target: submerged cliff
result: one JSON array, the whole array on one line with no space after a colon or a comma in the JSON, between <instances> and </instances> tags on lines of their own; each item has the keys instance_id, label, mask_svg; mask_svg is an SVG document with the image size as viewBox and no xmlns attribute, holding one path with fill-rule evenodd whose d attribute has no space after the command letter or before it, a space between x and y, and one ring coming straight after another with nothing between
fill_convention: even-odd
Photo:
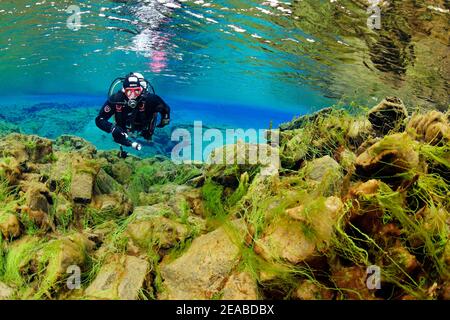
<instances>
[{"instance_id":1,"label":"submerged cliff","mask_svg":"<svg viewBox=\"0 0 450 320\"><path fill-rule=\"evenodd\" d=\"M424 114L409 114L399 98L388 98L370 110L328 108L315 114L298 118L280 127L280 166L242 164L218 165L197 163L177 165L165 157L119 159L114 151L100 151L83 139L72 136L62 136L55 140L17 133L5 134L0 140L0 299L450 299L449 191L450 149L449 115L434 111ZM259 147L239 143L216 150L220 154Z\"/></svg>"}]
</instances>

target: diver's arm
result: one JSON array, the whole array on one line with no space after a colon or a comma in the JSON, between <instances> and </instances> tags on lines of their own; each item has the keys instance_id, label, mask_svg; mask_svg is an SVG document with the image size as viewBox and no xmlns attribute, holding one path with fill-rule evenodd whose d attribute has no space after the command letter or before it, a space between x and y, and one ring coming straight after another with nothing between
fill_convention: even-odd
<instances>
[{"instance_id":1,"label":"diver's arm","mask_svg":"<svg viewBox=\"0 0 450 320\"><path fill-rule=\"evenodd\" d=\"M170 119L170 112L171 110L167 103L161 98L158 95L157 99L159 103L158 103L156 107L156 111L160 113L162 117L162 119Z\"/></svg>"},{"instance_id":2,"label":"diver's arm","mask_svg":"<svg viewBox=\"0 0 450 320\"><path fill-rule=\"evenodd\" d=\"M110 106L108 100L102 107L98 115L95 119L95 122L98 128L108 133L111 133L114 126L111 122L107 121L111 118L115 111L115 109Z\"/></svg>"},{"instance_id":3,"label":"diver's arm","mask_svg":"<svg viewBox=\"0 0 450 320\"><path fill-rule=\"evenodd\" d=\"M170 108L164 100L158 96L157 97L158 103L155 110L161 114L161 119L160 123L156 126L159 128L163 127L169 124L170 120L170 113L171 109Z\"/></svg>"}]
</instances>

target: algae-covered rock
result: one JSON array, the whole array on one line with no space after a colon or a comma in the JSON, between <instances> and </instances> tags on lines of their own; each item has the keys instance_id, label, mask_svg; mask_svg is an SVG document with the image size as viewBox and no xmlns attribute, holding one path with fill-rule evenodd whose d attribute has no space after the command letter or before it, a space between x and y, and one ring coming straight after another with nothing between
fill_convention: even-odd
<instances>
[{"instance_id":1,"label":"algae-covered rock","mask_svg":"<svg viewBox=\"0 0 450 320\"><path fill-rule=\"evenodd\" d=\"M286 210L287 216L280 217L271 222L260 239L255 242L255 252L259 254L268 261L282 259L294 264L311 259L320 254L327 248L333 234L334 224L339 216L343 209L343 205L340 199L336 197L325 198L321 197L311 202Z\"/></svg>"},{"instance_id":2,"label":"algae-covered rock","mask_svg":"<svg viewBox=\"0 0 450 320\"><path fill-rule=\"evenodd\" d=\"M442 112L435 111L431 111L425 114L414 114L409 122L407 126L407 131L414 131L416 139L423 141L432 145L435 145L441 142L450 141L450 128L449 121Z\"/></svg>"},{"instance_id":3,"label":"algae-covered rock","mask_svg":"<svg viewBox=\"0 0 450 320\"><path fill-rule=\"evenodd\" d=\"M366 269L362 267L356 266L351 267L340 267L332 272L332 279L338 289L340 289L339 293L340 299L361 300L372 300L376 299L374 295L374 291L369 290L367 284L367 276Z\"/></svg>"},{"instance_id":4,"label":"algae-covered rock","mask_svg":"<svg viewBox=\"0 0 450 320\"><path fill-rule=\"evenodd\" d=\"M185 240L189 233L188 229L185 225L161 216L149 216L144 219L139 219L128 225L126 233L132 240L136 244L141 247L146 248L156 247L164 249L168 249Z\"/></svg>"},{"instance_id":5,"label":"algae-covered rock","mask_svg":"<svg viewBox=\"0 0 450 320\"><path fill-rule=\"evenodd\" d=\"M124 190L122 186L112 177L102 169L100 169L98 173L95 177L95 181L94 183L93 190L95 194L110 194L116 192L120 192L124 193Z\"/></svg>"},{"instance_id":6,"label":"algae-covered rock","mask_svg":"<svg viewBox=\"0 0 450 320\"><path fill-rule=\"evenodd\" d=\"M123 255L116 254L112 256L104 263L95 279L85 291L85 296L90 299L126 300L137 300L139 296L140 291L143 287L148 271L149 265L147 261L133 256Z\"/></svg>"},{"instance_id":7,"label":"algae-covered rock","mask_svg":"<svg viewBox=\"0 0 450 320\"><path fill-rule=\"evenodd\" d=\"M332 291L326 288L320 283L309 280L302 280L299 284L295 289L292 295L292 298L300 300L331 300L334 295Z\"/></svg>"},{"instance_id":8,"label":"algae-covered rock","mask_svg":"<svg viewBox=\"0 0 450 320\"><path fill-rule=\"evenodd\" d=\"M226 145L222 147L214 149L208 160L209 165L205 169L205 176L215 182L227 187L231 187L236 188L239 184L239 178L246 171L251 178L258 172L264 175L273 175L278 173L279 165L279 151L267 144L250 144L239 141L235 144Z\"/></svg>"},{"instance_id":9,"label":"algae-covered rock","mask_svg":"<svg viewBox=\"0 0 450 320\"><path fill-rule=\"evenodd\" d=\"M0 300L7 300L11 299L14 293L14 289L12 288L11 288L2 282L0 282Z\"/></svg>"},{"instance_id":10,"label":"algae-covered rock","mask_svg":"<svg viewBox=\"0 0 450 320\"><path fill-rule=\"evenodd\" d=\"M343 174L341 166L333 159L329 156L326 156L313 160L307 163L305 167L300 171L304 173L306 179L314 184L315 187L319 188L321 193L325 196L330 196L338 192L339 192L342 182Z\"/></svg>"},{"instance_id":11,"label":"algae-covered rock","mask_svg":"<svg viewBox=\"0 0 450 320\"><path fill-rule=\"evenodd\" d=\"M390 179L394 178L399 174L404 173L412 169L419 169L419 156L415 149L413 140L405 133L401 133L397 134L391 135L385 137L380 141L371 146L357 157L355 167L356 165L356 174L367 177L378 177L381 179Z\"/></svg>"},{"instance_id":12,"label":"algae-covered rock","mask_svg":"<svg viewBox=\"0 0 450 320\"><path fill-rule=\"evenodd\" d=\"M131 165L124 161L119 161L111 165L111 170L113 178L117 180L120 184L125 184L129 182L132 175L132 167Z\"/></svg>"},{"instance_id":13,"label":"algae-covered rock","mask_svg":"<svg viewBox=\"0 0 450 320\"><path fill-rule=\"evenodd\" d=\"M120 192L114 192L116 193L95 195L92 201L91 206L100 212L100 214L105 213L116 216L116 217L125 216L129 214L133 211L133 204L125 194Z\"/></svg>"},{"instance_id":14,"label":"algae-covered rock","mask_svg":"<svg viewBox=\"0 0 450 320\"><path fill-rule=\"evenodd\" d=\"M68 135L60 135L55 141L54 146L56 150L67 152L75 152L84 156L88 158L92 158L97 151L94 145L93 145L84 139L76 136Z\"/></svg>"},{"instance_id":15,"label":"algae-covered rock","mask_svg":"<svg viewBox=\"0 0 450 320\"><path fill-rule=\"evenodd\" d=\"M21 234L20 222L16 215L8 212L3 212L0 208L0 230L3 236L7 239L16 238L20 236Z\"/></svg>"},{"instance_id":16,"label":"algae-covered rock","mask_svg":"<svg viewBox=\"0 0 450 320\"><path fill-rule=\"evenodd\" d=\"M57 283L65 278L69 275L68 271L70 266L76 266L81 269L86 263L89 252L93 250L94 246L93 242L89 240L86 236L80 233L75 233L56 239L50 241L44 244L41 250L39 250L35 258L39 273L41 274L40 285L34 296L36 298L40 298L44 295L48 295L51 289L56 289Z\"/></svg>"},{"instance_id":17,"label":"algae-covered rock","mask_svg":"<svg viewBox=\"0 0 450 320\"><path fill-rule=\"evenodd\" d=\"M52 141L48 139L33 135L25 135L17 133L13 133L3 137L0 141L0 150L4 156L11 156L17 159L18 162L32 161L33 162L40 163L47 162L49 158L53 151L52 145Z\"/></svg>"},{"instance_id":18,"label":"algae-covered rock","mask_svg":"<svg viewBox=\"0 0 450 320\"><path fill-rule=\"evenodd\" d=\"M94 181L94 177L90 173L81 172L74 174L71 184L71 194L73 202L82 203L87 203L91 201Z\"/></svg>"},{"instance_id":19,"label":"algae-covered rock","mask_svg":"<svg viewBox=\"0 0 450 320\"><path fill-rule=\"evenodd\" d=\"M163 262L160 266L161 274L163 280L164 292L159 292L158 299L210 299L222 289L224 282L232 271L239 261L240 245L242 245L242 241L239 234L233 235L233 231L225 227L221 227L211 232L198 237L194 240L189 248L182 256L171 262L167 263ZM242 224L235 224L239 229L242 228ZM234 237L238 239L236 243Z\"/></svg>"},{"instance_id":20,"label":"algae-covered rock","mask_svg":"<svg viewBox=\"0 0 450 320\"><path fill-rule=\"evenodd\" d=\"M0 176L5 179L8 183L10 185L17 185L21 177L23 168L17 159L12 157L6 157L4 158L0 158Z\"/></svg>"},{"instance_id":21,"label":"algae-covered rock","mask_svg":"<svg viewBox=\"0 0 450 320\"><path fill-rule=\"evenodd\" d=\"M375 130L384 135L385 134L392 130L400 130L403 126L403 122L405 118L407 118L408 114L407 110L400 98L394 97L387 97L377 105L370 110L368 114L368 118L372 125Z\"/></svg>"},{"instance_id":22,"label":"algae-covered rock","mask_svg":"<svg viewBox=\"0 0 450 320\"><path fill-rule=\"evenodd\" d=\"M242 271L244 272L236 272L231 275L228 279L223 289L222 294L222 300L256 300L259 298L257 284L255 279L248 272Z\"/></svg>"},{"instance_id":23,"label":"algae-covered rock","mask_svg":"<svg viewBox=\"0 0 450 320\"><path fill-rule=\"evenodd\" d=\"M282 167L285 168L294 169L299 167L302 160L306 158L308 154L309 141L309 137L308 133L301 129L290 132L289 137L287 133L281 134L282 141L288 141L282 144L280 152L280 158Z\"/></svg>"}]
</instances>

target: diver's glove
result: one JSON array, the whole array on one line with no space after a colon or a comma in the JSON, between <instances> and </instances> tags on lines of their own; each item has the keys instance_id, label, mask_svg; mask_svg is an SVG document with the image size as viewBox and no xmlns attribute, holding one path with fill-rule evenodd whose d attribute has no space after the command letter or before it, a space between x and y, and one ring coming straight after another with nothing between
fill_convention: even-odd
<instances>
[{"instance_id":1,"label":"diver's glove","mask_svg":"<svg viewBox=\"0 0 450 320\"><path fill-rule=\"evenodd\" d=\"M124 132L122 128L118 126L114 126L111 132L114 140L115 142L128 147L132 146L132 142L128 139L128 135Z\"/></svg>"},{"instance_id":2,"label":"diver's glove","mask_svg":"<svg viewBox=\"0 0 450 320\"><path fill-rule=\"evenodd\" d=\"M142 137L146 140L151 141L153 133L152 135L151 131L150 133L149 130L144 130L142 133Z\"/></svg>"},{"instance_id":3,"label":"diver's glove","mask_svg":"<svg viewBox=\"0 0 450 320\"><path fill-rule=\"evenodd\" d=\"M170 122L170 118L163 118L157 126L159 128L161 128L169 124Z\"/></svg>"}]
</instances>

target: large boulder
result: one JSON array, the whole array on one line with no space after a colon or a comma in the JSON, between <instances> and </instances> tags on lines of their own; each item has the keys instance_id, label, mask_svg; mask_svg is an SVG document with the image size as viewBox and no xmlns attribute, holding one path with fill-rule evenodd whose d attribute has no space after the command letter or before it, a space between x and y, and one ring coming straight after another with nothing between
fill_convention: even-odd
<instances>
[{"instance_id":1,"label":"large boulder","mask_svg":"<svg viewBox=\"0 0 450 320\"><path fill-rule=\"evenodd\" d=\"M219 228L194 240L189 248L182 256L171 262L167 263L164 262L160 264L161 275L163 280L164 291L159 293L158 299L179 299L183 300L200 299L210 299L222 289L225 281L239 262L240 252L239 246L243 243L238 234L235 240L233 236L234 232L225 227ZM240 230L243 226L240 222L236 222L232 225Z\"/></svg>"},{"instance_id":2,"label":"large boulder","mask_svg":"<svg viewBox=\"0 0 450 320\"><path fill-rule=\"evenodd\" d=\"M403 121L408 117L408 113L406 108L400 98L394 97L387 97L368 112L368 118L374 129L378 132L383 135L387 134L389 131L394 130L399 131L403 126Z\"/></svg>"},{"instance_id":3,"label":"large boulder","mask_svg":"<svg viewBox=\"0 0 450 320\"><path fill-rule=\"evenodd\" d=\"M116 254L109 258L101 268L97 276L86 290L85 292L85 296L90 299L126 300L137 300L139 296L139 292L143 287L148 272L149 266L148 262L139 258L132 256Z\"/></svg>"}]
</instances>

